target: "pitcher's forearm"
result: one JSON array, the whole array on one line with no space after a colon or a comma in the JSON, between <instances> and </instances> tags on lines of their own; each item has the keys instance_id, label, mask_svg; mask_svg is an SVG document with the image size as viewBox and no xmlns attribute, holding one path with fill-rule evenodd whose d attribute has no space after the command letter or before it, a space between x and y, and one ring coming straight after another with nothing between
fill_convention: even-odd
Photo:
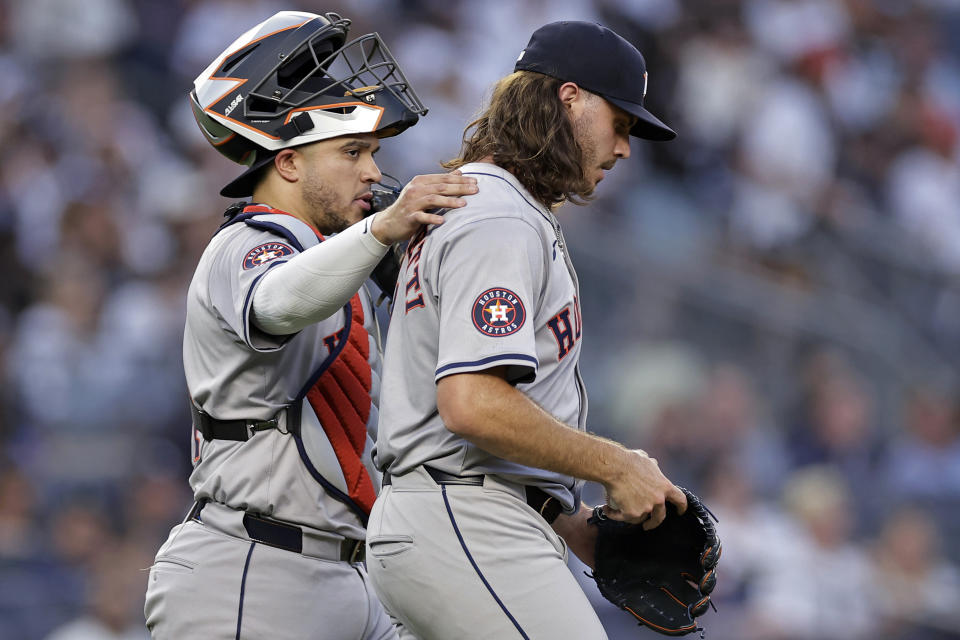
<instances>
[{"instance_id":1,"label":"pitcher's forearm","mask_svg":"<svg viewBox=\"0 0 960 640\"><path fill-rule=\"evenodd\" d=\"M447 428L489 453L523 465L544 469L586 480L607 484L615 481L623 471L625 459L632 453L616 442L575 429L559 421L507 382L494 369L487 372L460 374L441 379L438 384L438 408Z\"/></svg>"}]
</instances>

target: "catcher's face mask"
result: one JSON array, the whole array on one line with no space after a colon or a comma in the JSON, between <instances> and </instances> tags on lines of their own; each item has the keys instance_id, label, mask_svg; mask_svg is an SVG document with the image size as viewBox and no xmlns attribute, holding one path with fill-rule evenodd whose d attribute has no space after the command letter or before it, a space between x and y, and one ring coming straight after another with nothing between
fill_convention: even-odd
<instances>
[{"instance_id":1,"label":"catcher's face mask","mask_svg":"<svg viewBox=\"0 0 960 640\"><path fill-rule=\"evenodd\" d=\"M197 77L190 95L195 118L210 143L230 160L247 165L249 170L222 190L221 195L239 197L251 194L254 175L281 149L348 134L373 133L380 137L396 135L415 123L427 112L386 46L376 32L347 41L350 21L330 12L322 16L313 13L281 11L241 36Z\"/></svg>"}]
</instances>

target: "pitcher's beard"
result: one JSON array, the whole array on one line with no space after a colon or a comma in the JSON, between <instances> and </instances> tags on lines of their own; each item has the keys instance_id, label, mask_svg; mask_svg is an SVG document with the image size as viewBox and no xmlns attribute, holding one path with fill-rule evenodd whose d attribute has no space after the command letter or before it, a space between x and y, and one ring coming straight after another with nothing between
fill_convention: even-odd
<instances>
[{"instance_id":1,"label":"pitcher's beard","mask_svg":"<svg viewBox=\"0 0 960 640\"><path fill-rule=\"evenodd\" d=\"M593 194L597 186L590 175L597 164L597 158L596 145L588 129L587 123L588 115L584 114L572 121L574 136L581 153L580 167L581 171L581 180L577 186L577 190L589 196Z\"/></svg>"}]
</instances>

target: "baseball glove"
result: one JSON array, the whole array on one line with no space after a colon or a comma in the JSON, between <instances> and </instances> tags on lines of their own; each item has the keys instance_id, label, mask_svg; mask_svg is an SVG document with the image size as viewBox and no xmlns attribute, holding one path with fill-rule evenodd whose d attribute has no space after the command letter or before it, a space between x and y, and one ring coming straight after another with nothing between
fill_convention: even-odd
<instances>
[{"instance_id":1,"label":"baseball glove","mask_svg":"<svg viewBox=\"0 0 960 640\"><path fill-rule=\"evenodd\" d=\"M683 515L678 515L674 505L667 503L667 516L659 526L647 532L640 524L630 524L609 519L598 506L588 521L599 528L595 554L595 568L592 577L605 598L631 614L643 625L664 635L679 636L701 630L694 619L704 614L711 604L709 596L716 583L716 568L721 552L721 545L711 518L716 519L695 494L681 487L689 505Z\"/></svg>"}]
</instances>

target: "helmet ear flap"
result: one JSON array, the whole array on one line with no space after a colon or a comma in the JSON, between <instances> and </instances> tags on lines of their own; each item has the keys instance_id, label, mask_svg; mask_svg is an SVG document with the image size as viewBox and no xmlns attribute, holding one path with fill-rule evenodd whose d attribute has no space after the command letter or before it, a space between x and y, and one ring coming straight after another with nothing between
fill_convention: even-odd
<instances>
[{"instance_id":1,"label":"helmet ear flap","mask_svg":"<svg viewBox=\"0 0 960 640\"><path fill-rule=\"evenodd\" d=\"M200 129L211 145L230 160L239 164L248 164L252 161L255 154L251 153L257 148L255 144L220 123L205 113L198 103L195 92L191 91L190 100L193 115Z\"/></svg>"},{"instance_id":2,"label":"helmet ear flap","mask_svg":"<svg viewBox=\"0 0 960 640\"><path fill-rule=\"evenodd\" d=\"M217 147L232 135L236 135L233 131L225 126L219 123L204 112L198 101L195 91L191 91L189 95L191 107L194 117L203 133L213 146Z\"/></svg>"}]
</instances>

